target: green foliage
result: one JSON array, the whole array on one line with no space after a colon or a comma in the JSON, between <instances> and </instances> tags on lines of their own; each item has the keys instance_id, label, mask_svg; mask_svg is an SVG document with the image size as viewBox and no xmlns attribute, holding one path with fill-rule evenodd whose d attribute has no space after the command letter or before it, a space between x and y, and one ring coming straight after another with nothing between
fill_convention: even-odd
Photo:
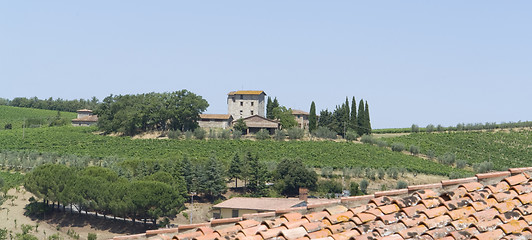
<instances>
[{"instance_id":1,"label":"green foliage","mask_svg":"<svg viewBox=\"0 0 532 240\"><path fill-rule=\"evenodd\" d=\"M428 124L425 129L426 132L429 133L433 132L435 128L434 125L430 124Z\"/></svg>"},{"instance_id":2,"label":"green foliage","mask_svg":"<svg viewBox=\"0 0 532 240\"><path fill-rule=\"evenodd\" d=\"M419 154L420 150L418 146L412 145L411 145L409 149L409 150L412 155L416 155Z\"/></svg>"},{"instance_id":3,"label":"green foliage","mask_svg":"<svg viewBox=\"0 0 532 240\"><path fill-rule=\"evenodd\" d=\"M284 140L286 136L286 132L284 130L276 129L274 135L274 139L278 141L284 141Z\"/></svg>"},{"instance_id":4,"label":"green foliage","mask_svg":"<svg viewBox=\"0 0 532 240\"><path fill-rule=\"evenodd\" d=\"M295 119L294 115L292 115L292 110L283 106L281 106L273 108L272 112L273 112L274 119L278 119L282 128L284 129L288 129L297 126L297 122Z\"/></svg>"},{"instance_id":5,"label":"green foliage","mask_svg":"<svg viewBox=\"0 0 532 240\"><path fill-rule=\"evenodd\" d=\"M352 196L356 196L361 195L363 194L361 190L359 188L359 184L356 182L351 182L350 185L350 189L349 187L351 197Z\"/></svg>"},{"instance_id":6,"label":"green foliage","mask_svg":"<svg viewBox=\"0 0 532 240\"><path fill-rule=\"evenodd\" d=\"M309 131L312 132L317 129L317 118L318 120L316 113L316 107L314 101L312 101L309 113Z\"/></svg>"},{"instance_id":7,"label":"green foliage","mask_svg":"<svg viewBox=\"0 0 532 240\"><path fill-rule=\"evenodd\" d=\"M15 187L19 186L23 183L24 179L23 175L17 172L10 172L0 171L0 191L6 194L8 190Z\"/></svg>"},{"instance_id":8,"label":"green foliage","mask_svg":"<svg viewBox=\"0 0 532 240\"><path fill-rule=\"evenodd\" d=\"M209 104L200 96L186 90L182 90L169 93L147 93L147 94L107 96L95 111L99 118L98 127L102 130L108 133L113 132L120 132L130 136L137 133L155 129L169 130L193 130L197 128L197 123L200 113L206 110Z\"/></svg>"},{"instance_id":9,"label":"green foliage","mask_svg":"<svg viewBox=\"0 0 532 240\"><path fill-rule=\"evenodd\" d=\"M206 135L206 131L202 128L197 128L192 132L194 133L194 137L199 140L204 140Z\"/></svg>"},{"instance_id":10,"label":"green foliage","mask_svg":"<svg viewBox=\"0 0 532 240\"><path fill-rule=\"evenodd\" d=\"M364 179L360 182L359 187L360 185L360 190L363 194L367 194L367 189L369 185L369 182L365 179Z\"/></svg>"},{"instance_id":11,"label":"green foliage","mask_svg":"<svg viewBox=\"0 0 532 240\"><path fill-rule=\"evenodd\" d=\"M275 98L274 98L273 102L269 96L267 100L266 111L266 117L269 119L275 119L274 111L273 110L278 107L280 106L278 100Z\"/></svg>"},{"instance_id":12,"label":"green foliage","mask_svg":"<svg viewBox=\"0 0 532 240\"><path fill-rule=\"evenodd\" d=\"M427 150L426 154L429 159L434 159L435 157L435 151L434 151L430 149L428 150Z\"/></svg>"},{"instance_id":13,"label":"green foliage","mask_svg":"<svg viewBox=\"0 0 532 240\"><path fill-rule=\"evenodd\" d=\"M8 106L4 106L0 105L0 126L3 126L5 130L16 129L21 129L26 121L26 127L31 127L29 126L34 125L38 127L43 126L49 126L52 121L57 120L58 113L57 111L26 108ZM71 119L76 118L76 113L66 112L60 112L60 120L69 123Z\"/></svg>"},{"instance_id":14,"label":"green foliage","mask_svg":"<svg viewBox=\"0 0 532 240\"><path fill-rule=\"evenodd\" d=\"M266 188L267 174L266 167L263 162L259 162L258 156L253 156L249 151L246 156L246 160L248 167L248 174L249 182L247 185L247 189L251 192L253 196L263 196L267 193Z\"/></svg>"},{"instance_id":15,"label":"green foliage","mask_svg":"<svg viewBox=\"0 0 532 240\"><path fill-rule=\"evenodd\" d=\"M94 128L85 128L66 126L55 128L44 128L26 129L26 139L21 139L22 129L7 131L0 131L0 146L6 150L18 150L10 152L0 152L0 164L21 164L30 167L45 163L52 163L59 162L73 164L80 167L84 167L91 164L100 164L109 165L114 161L122 159L139 160L146 159L159 160L182 159L185 154L195 161L209 159L214 153L219 160L228 164L236 152L241 153L249 151L256 153L260 152L262 160L278 162L284 158L301 158L308 167L317 167L330 166L336 168L342 168L348 166L391 168L390 167L402 166L410 171L430 174L447 175L453 168L433 162L370 145L346 142L320 141L229 141L223 140L203 141L193 140L187 141L152 139L134 139L123 137L112 137L93 134ZM25 149L24 153L18 149ZM519 167L524 163L520 162Z\"/></svg>"},{"instance_id":16,"label":"green foliage","mask_svg":"<svg viewBox=\"0 0 532 240\"><path fill-rule=\"evenodd\" d=\"M304 135L304 130L301 128L297 127L294 127L287 129L287 134L289 138L289 139L294 140L298 139L302 139Z\"/></svg>"},{"instance_id":17,"label":"green foliage","mask_svg":"<svg viewBox=\"0 0 532 240\"><path fill-rule=\"evenodd\" d=\"M463 160L456 160L456 167L460 169L462 169L466 167L467 166L467 162Z\"/></svg>"},{"instance_id":18,"label":"green foliage","mask_svg":"<svg viewBox=\"0 0 532 240\"><path fill-rule=\"evenodd\" d=\"M333 176L333 170L335 170L331 167L327 166L321 168L321 176L327 178L332 178Z\"/></svg>"},{"instance_id":19,"label":"green foliage","mask_svg":"<svg viewBox=\"0 0 532 240\"><path fill-rule=\"evenodd\" d=\"M510 167L520 167L531 164L532 152L528 150L532 144L532 138L530 138L530 130L520 130L522 131L506 132L502 131L492 132L449 132L426 134L406 135L398 137L387 139L389 142L394 141L402 142L406 144L417 144L420 148L421 152L428 152L428 150L432 150L436 156L441 156L447 153L454 153L456 159L460 159L465 161L472 167L475 163L492 162L494 170L499 170L506 169Z\"/></svg>"},{"instance_id":20,"label":"green foliage","mask_svg":"<svg viewBox=\"0 0 532 240\"><path fill-rule=\"evenodd\" d=\"M233 139L237 140L241 138L242 134L242 132L240 131L234 131L232 135Z\"/></svg>"},{"instance_id":21,"label":"green foliage","mask_svg":"<svg viewBox=\"0 0 532 240\"><path fill-rule=\"evenodd\" d=\"M218 137L216 132L215 130L211 128L212 129L209 129L208 139L216 139Z\"/></svg>"},{"instance_id":22,"label":"green foliage","mask_svg":"<svg viewBox=\"0 0 532 240\"><path fill-rule=\"evenodd\" d=\"M97 240L97 234L93 233L88 233L87 240Z\"/></svg>"},{"instance_id":23,"label":"green foliage","mask_svg":"<svg viewBox=\"0 0 532 240\"><path fill-rule=\"evenodd\" d=\"M264 140L271 139L271 136L270 136L268 131L264 129L259 130L255 135L255 138L258 140Z\"/></svg>"},{"instance_id":24,"label":"green foliage","mask_svg":"<svg viewBox=\"0 0 532 240\"><path fill-rule=\"evenodd\" d=\"M356 131L352 130L348 130L346 134L345 139L348 141L356 141L358 137L358 133L357 135Z\"/></svg>"},{"instance_id":25,"label":"green foliage","mask_svg":"<svg viewBox=\"0 0 532 240\"><path fill-rule=\"evenodd\" d=\"M90 99L84 99L66 100L59 98L55 99L51 98L41 100L36 97L30 98L21 97L17 97L10 101L2 101L7 104L0 104L1 105L8 105L16 107L29 108L50 110L71 112L75 112L80 109L95 109L99 105L99 101L95 96Z\"/></svg>"},{"instance_id":26,"label":"green foliage","mask_svg":"<svg viewBox=\"0 0 532 240\"><path fill-rule=\"evenodd\" d=\"M8 230L5 228L1 228L0 231L0 240L7 240L9 235L8 234Z\"/></svg>"},{"instance_id":27,"label":"green foliage","mask_svg":"<svg viewBox=\"0 0 532 240\"><path fill-rule=\"evenodd\" d=\"M167 135L169 137L167 138L174 139L179 139L181 137L182 133L180 130L170 130Z\"/></svg>"},{"instance_id":28,"label":"green foliage","mask_svg":"<svg viewBox=\"0 0 532 240\"><path fill-rule=\"evenodd\" d=\"M412 124L411 128L411 132L414 133L418 133L419 131L419 126L415 124Z\"/></svg>"},{"instance_id":29,"label":"green foliage","mask_svg":"<svg viewBox=\"0 0 532 240\"><path fill-rule=\"evenodd\" d=\"M438 157L438 161L442 164L448 165L452 165L454 164L456 159L456 155L453 153L446 153L443 155Z\"/></svg>"},{"instance_id":30,"label":"green foliage","mask_svg":"<svg viewBox=\"0 0 532 240\"><path fill-rule=\"evenodd\" d=\"M371 144L371 145L375 143L376 141L376 140L373 136L369 135L364 135L362 136L360 141L363 143L367 144Z\"/></svg>"},{"instance_id":31,"label":"green foliage","mask_svg":"<svg viewBox=\"0 0 532 240\"><path fill-rule=\"evenodd\" d=\"M378 140L376 142L377 146L384 148L384 147L388 147L388 143L386 141Z\"/></svg>"},{"instance_id":32,"label":"green foliage","mask_svg":"<svg viewBox=\"0 0 532 240\"><path fill-rule=\"evenodd\" d=\"M485 173L490 171L494 169L493 168L494 164L492 162L486 161L487 162L475 163L473 164L473 168L475 172L480 173Z\"/></svg>"},{"instance_id":33,"label":"green foliage","mask_svg":"<svg viewBox=\"0 0 532 240\"><path fill-rule=\"evenodd\" d=\"M237 154L235 154L232 161L231 162L228 171L228 177L231 179L236 179L234 180L242 179L243 174L244 170L244 164L239 155ZM238 187L236 184L235 187ZM237 182L236 180L235 185Z\"/></svg>"},{"instance_id":34,"label":"green foliage","mask_svg":"<svg viewBox=\"0 0 532 240\"><path fill-rule=\"evenodd\" d=\"M397 143L392 143L391 146L392 151L397 152L402 152L405 148L405 147L403 143L399 143L395 142Z\"/></svg>"},{"instance_id":35,"label":"green foliage","mask_svg":"<svg viewBox=\"0 0 532 240\"><path fill-rule=\"evenodd\" d=\"M401 180L400 179L397 183L396 189L406 189L408 187L408 183L405 181Z\"/></svg>"},{"instance_id":36,"label":"green foliage","mask_svg":"<svg viewBox=\"0 0 532 240\"><path fill-rule=\"evenodd\" d=\"M337 137L337 133L327 128L327 127L320 126L312 133L315 137L319 138L328 139L336 139ZM321 120L321 117L320 118Z\"/></svg>"},{"instance_id":37,"label":"green foliage","mask_svg":"<svg viewBox=\"0 0 532 240\"><path fill-rule=\"evenodd\" d=\"M222 129L219 135L219 138L222 139L226 140L230 138L230 130L224 129Z\"/></svg>"},{"instance_id":38,"label":"green foliage","mask_svg":"<svg viewBox=\"0 0 532 240\"><path fill-rule=\"evenodd\" d=\"M276 169L274 173L275 186L279 192L285 195L297 195L299 192L299 188L306 188L310 190L315 190L317 182L318 177L315 171L306 168L301 160L296 158L295 160L289 159L284 159L278 164Z\"/></svg>"},{"instance_id":39,"label":"green foliage","mask_svg":"<svg viewBox=\"0 0 532 240\"><path fill-rule=\"evenodd\" d=\"M58 233L57 233L50 235L48 238L48 240L59 240L61 239Z\"/></svg>"},{"instance_id":40,"label":"green foliage","mask_svg":"<svg viewBox=\"0 0 532 240\"><path fill-rule=\"evenodd\" d=\"M235 132L239 132L240 134L240 135L249 128L247 126L246 124L242 118L240 118L240 120L239 118L233 126L233 130L234 128Z\"/></svg>"},{"instance_id":41,"label":"green foliage","mask_svg":"<svg viewBox=\"0 0 532 240\"><path fill-rule=\"evenodd\" d=\"M323 194L338 193L342 193L342 187L341 183L338 182L333 180L319 180L317 184L317 190L318 192Z\"/></svg>"}]
</instances>

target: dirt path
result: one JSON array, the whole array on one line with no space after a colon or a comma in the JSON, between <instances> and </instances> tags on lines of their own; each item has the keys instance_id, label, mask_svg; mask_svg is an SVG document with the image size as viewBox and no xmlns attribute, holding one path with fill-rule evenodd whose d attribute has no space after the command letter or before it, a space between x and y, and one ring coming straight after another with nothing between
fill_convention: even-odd
<instances>
[{"instance_id":1,"label":"dirt path","mask_svg":"<svg viewBox=\"0 0 532 240\"><path fill-rule=\"evenodd\" d=\"M114 223L111 219L105 220L89 216L80 216L76 214L64 214L61 212L46 216L45 220L24 216L24 207L29 203L28 199L33 195L22 188L18 193L15 189L9 190L8 195L14 196L13 201L9 200L5 201L0 207L0 228L6 228L14 236L22 231L21 224L32 225L34 230L30 233L40 239L45 239L54 234L58 234L63 239L73 239L66 234L69 230L79 234L79 239L87 239L88 233L97 233L97 239L109 239L115 236L144 232L147 230L140 224L134 227L129 223Z\"/></svg>"}]
</instances>

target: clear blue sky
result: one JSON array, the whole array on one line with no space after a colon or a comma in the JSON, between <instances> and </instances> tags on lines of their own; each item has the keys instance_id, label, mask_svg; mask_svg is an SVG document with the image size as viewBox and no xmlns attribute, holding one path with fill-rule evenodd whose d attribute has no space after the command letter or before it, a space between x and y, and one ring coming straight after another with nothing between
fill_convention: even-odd
<instances>
[{"instance_id":1,"label":"clear blue sky","mask_svg":"<svg viewBox=\"0 0 532 240\"><path fill-rule=\"evenodd\" d=\"M110 94L129 94L187 89L204 97L210 104L207 113L227 113L226 95L229 91L242 89L262 90L288 107L308 111L311 101L315 101L318 109L332 109L352 96L369 101L373 128L408 127L413 123L424 126L430 123L448 125L463 123L532 120L532 2L528 1L82 1L1 1L0 9L0 97L11 99L15 97L63 98L68 99L97 97L101 99Z\"/></svg>"}]
</instances>

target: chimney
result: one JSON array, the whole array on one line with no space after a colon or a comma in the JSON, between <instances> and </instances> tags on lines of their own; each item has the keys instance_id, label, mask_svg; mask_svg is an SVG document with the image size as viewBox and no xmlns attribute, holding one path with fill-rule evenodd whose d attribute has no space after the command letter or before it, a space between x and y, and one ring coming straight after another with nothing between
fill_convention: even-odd
<instances>
[{"instance_id":1,"label":"chimney","mask_svg":"<svg viewBox=\"0 0 532 240\"><path fill-rule=\"evenodd\" d=\"M301 188L300 186L299 191L299 200L305 201L306 203L308 196L308 191L310 191L306 188Z\"/></svg>"}]
</instances>

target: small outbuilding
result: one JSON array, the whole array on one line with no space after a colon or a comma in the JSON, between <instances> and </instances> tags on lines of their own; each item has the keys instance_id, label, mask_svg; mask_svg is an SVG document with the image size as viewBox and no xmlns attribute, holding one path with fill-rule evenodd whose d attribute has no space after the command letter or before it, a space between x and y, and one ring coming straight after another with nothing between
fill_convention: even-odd
<instances>
[{"instance_id":1,"label":"small outbuilding","mask_svg":"<svg viewBox=\"0 0 532 240\"><path fill-rule=\"evenodd\" d=\"M78 114L77 118L72 120L72 125L75 126L89 126L96 125L98 121L98 116L93 114L92 110L86 109L80 109L82 110L78 110L77 113Z\"/></svg>"},{"instance_id":2,"label":"small outbuilding","mask_svg":"<svg viewBox=\"0 0 532 240\"><path fill-rule=\"evenodd\" d=\"M301 110L294 110L296 109L292 110L292 114L295 118L296 122L298 123L298 127L304 129L308 129L309 125L309 113Z\"/></svg>"},{"instance_id":3,"label":"small outbuilding","mask_svg":"<svg viewBox=\"0 0 532 240\"><path fill-rule=\"evenodd\" d=\"M256 133L263 129L267 130L270 134L274 133L276 129L279 129L280 123L276 120L272 120L258 115L254 115L246 118L242 118L248 128L246 134L255 133ZM234 120L233 123L234 124L237 120Z\"/></svg>"},{"instance_id":4,"label":"small outbuilding","mask_svg":"<svg viewBox=\"0 0 532 240\"><path fill-rule=\"evenodd\" d=\"M200 119L198 123L201 128L216 128L227 129L231 127L231 123L233 122L233 117L229 114L200 114Z\"/></svg>"}]
</instances>

